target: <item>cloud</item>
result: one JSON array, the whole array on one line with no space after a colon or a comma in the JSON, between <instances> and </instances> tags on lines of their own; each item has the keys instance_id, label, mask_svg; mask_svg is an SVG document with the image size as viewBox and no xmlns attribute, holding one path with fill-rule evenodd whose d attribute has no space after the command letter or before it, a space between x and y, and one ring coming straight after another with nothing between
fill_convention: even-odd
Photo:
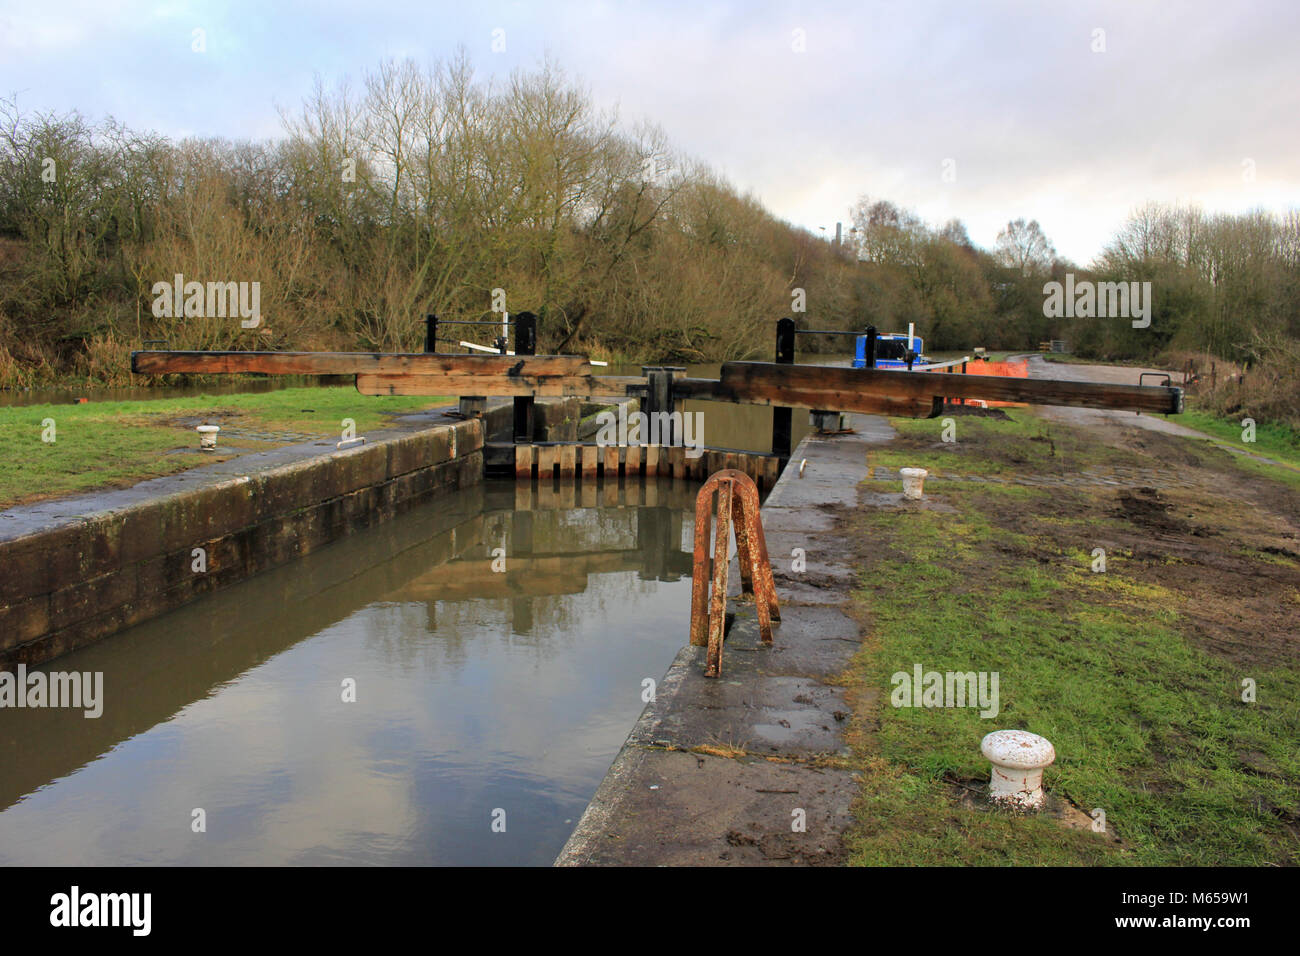
<instances>
[{"instance_id":1,"label":"cloud","mask_svg":"<svg viewBox=\"0 0 1300 956\"><path fill-rule=\"evenodd\" d=\"M1082 262L1092 257L1131 209L1150 198L1198 201L1213 209L1282 208L1299 192L1300 84L1292 44L1300 22L1300 6L1284 0L1225 7L1203 0L1179 5L1106 2L1052 6L1018 3L691 3L419 4L373 11L342 3L79 5L73 14L38 7L0 19L0 91L23 90L26 107L103 114L166 133L265 138L280 130L275 104L295 104L309 90L313 73L357 77L386 56L446 57L463 44L481 72L498 80L549 55L628 121L651 119L680 147L756 193L777 215L815 230L843 219L860 193L889 198L932 218L962 218L978 243L991 244L1002 223L1020 216L1039 219L1062 253ZM207 30L207 53L191 52L191 29ZM491 51L493 29L505 30L506 50ZM955 160L956 181L941 179L943 160ZM1253 182L1240 175L1247 157L1257 164Z\"/></svg>"}]
</instances>

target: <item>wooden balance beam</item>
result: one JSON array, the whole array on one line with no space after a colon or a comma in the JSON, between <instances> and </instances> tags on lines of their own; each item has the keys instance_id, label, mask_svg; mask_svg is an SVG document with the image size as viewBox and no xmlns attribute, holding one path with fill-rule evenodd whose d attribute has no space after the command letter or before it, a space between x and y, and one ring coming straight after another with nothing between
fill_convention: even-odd
<instances>
[{"instance_id":1,"label":"wooden balance beam","mask_svg":"<svg viewBox=\"0 0 1300 956\"><path fill-rule=\"evenodd\" d=\"M932 372L760 363L724 363L719 379L684 379L674 382L674 397L813 408L834 411L878 413L930 418L940 413L944 399L965 398L1170 414L1183 412L1183 391L1177 387L1110 384Z\"/></svg>"},{"instance_id":2,"label":"wooden balance beam","mask_svg":"<svg viewBox=\"0 0 1300 956\"><path fill-rule=\"evenodd\" d=\"M925 372L748 362L723 363L719 379L679 378L672 380L672 399L692 399L924 418L940 415L944 399L991 400L1178 415L1183 409L1183 391L1178 387L1109 384ZM132 371L141 374L217 374L250 373L289 375L353 374L359 393L370 395L447 395L618 398L647 395L647 379L639 376L599 376L585 357L562 355L513 356L428 353L364 353L142 351L132 352Z\"/></svg>"},{"instance_id":3,"label":"wooden balance beam","mask_svg":"<svg viewBox=\"0 0 1300 956\"><path fill-rule=\"evenodd\" d=\"M275 375L355 375L358 392L369 395L462 395L564 397L626 397L626 385L615 376L601 382L586 357L562 355L517 356L501 355L456 355L440 353L343 353L204 351L141 351L132 353L132 371L141 374L216 374L255 373Z\"/></svg>"}]
</instances>

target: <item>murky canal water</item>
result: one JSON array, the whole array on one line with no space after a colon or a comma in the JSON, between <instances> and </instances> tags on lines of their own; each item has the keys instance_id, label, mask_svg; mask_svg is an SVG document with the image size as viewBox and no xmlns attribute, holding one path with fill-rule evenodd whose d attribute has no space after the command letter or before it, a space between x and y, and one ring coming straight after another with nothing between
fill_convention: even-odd
<instances>
[{"instance_id":1,"label":"murky canal water","mask_svg":"<svg viewBox=\"0 0 1300 956\"><path fill-rule=\"evenodd\" d=\"M493 482L429 505L384 526L351 535L296 562L46 665L46 670L103 672L103 716L93 720L73 710L0 710L0 865L209 864L549 864L572 830L643 706L642 680L660 678L688 635L691 521L695 485L654 481L629 487L533 488ZM355 682L355 702L343 701L348 681ZM194 832L200 809L207 832Z\"/></svg>"}]
</instances>

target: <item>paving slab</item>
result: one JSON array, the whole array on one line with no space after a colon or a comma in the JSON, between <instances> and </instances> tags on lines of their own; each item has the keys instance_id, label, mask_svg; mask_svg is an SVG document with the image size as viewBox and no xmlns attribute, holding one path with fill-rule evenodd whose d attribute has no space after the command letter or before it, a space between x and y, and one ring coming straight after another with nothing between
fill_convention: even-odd
<instances>
[{"instance_id":1,"label":"paving slab","mask_svg":"<svg viewBox=\"0 0 1300 956\"><path fill-rule=\"evenodd\" d=\"M623 761L615 764L584 819L586 824L563 849L556 865L672 866L677 865L842 865L847 855L841 836L852 821L848 809L858 789L851 772L777 763L755 758L734 759L689 752L634 748Z\"/></svg>"},{"instance_id":2,"label":"paving slab","mask_svg":"<svg viewBox=\"0 0 1300 956\"><path fill-rule=\"evenodd\" d=\"M834 678L849 662L862 641L858 623L843 610L856 583L854 549L846 524L860 503L869 446L890 440L894 432L882 417L849 416L853 434L805 437L763 506L762 517L782 612L770 645L761 644L752 597L732 597L720 678L704 678L706 648L686 646L678 653L559 857L555 865L838 865L848 858L842 835L851 823L849 808L859 789L852 773L832 764L848 752L844 734L850 709ZM804 567L795 571L792 550L803 551ZM733 570L728 583L736 593L740 576Z\"/></svg>"}]
</instances>

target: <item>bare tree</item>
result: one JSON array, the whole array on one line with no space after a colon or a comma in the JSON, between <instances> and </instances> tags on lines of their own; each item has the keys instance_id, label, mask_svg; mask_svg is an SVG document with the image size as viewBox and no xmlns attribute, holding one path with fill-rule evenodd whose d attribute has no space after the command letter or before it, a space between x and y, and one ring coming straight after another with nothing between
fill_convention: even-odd
<instances>
[{"instance_id":1,"label":"bare tree","mask_svg":"<svg viewBox=\"0 0 1300 956\"><path fill-rule=\"evenodd\" d=\"M1054 248L1043 232L1037 220L1027 222L1023 218L1010 221L998 234L995 254L1000 262L1010 268L1016 269L1024 277L1049 271L1056 254Z\"/></svg>"}]
</instances>

